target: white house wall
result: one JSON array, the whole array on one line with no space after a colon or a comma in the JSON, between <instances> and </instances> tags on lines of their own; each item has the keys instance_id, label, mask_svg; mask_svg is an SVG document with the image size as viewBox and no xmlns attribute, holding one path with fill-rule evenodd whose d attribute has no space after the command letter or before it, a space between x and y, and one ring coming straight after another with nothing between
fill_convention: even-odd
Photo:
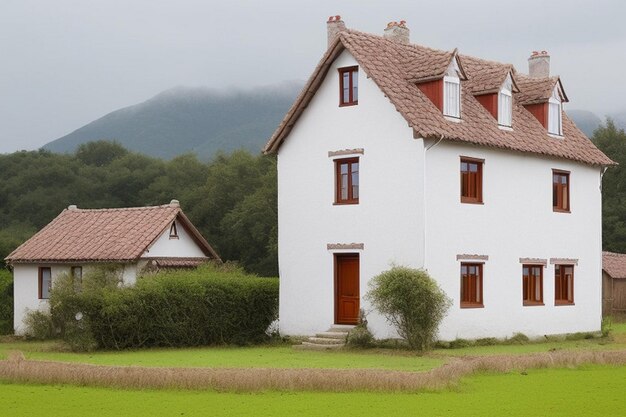
<instances>
[{"instance_id":1,"label":"white house wall","mask_svg":"<svg viewBox=\"0 0 626 417\"><path fill-rule=\"evenodd\" d=\"M360 274L361 308L370 312L371 308L363 298L369 279L394 263L418 267L423 264L423 141L412 139L412 130L372 80L368 78L363 69L359 69L359 105L339 107L338 68L356 65L356 60L346 51L332 65L326 78L280 149L278 157L278 197L280 296L280 330L287 334L310 334L325 330L334 323L334 276L333 253L341 252L326 249L328 243L364 243L364 250L342 251L360 253ZM335 170L333 161L347 156L328 157L328 151L363 148L365 153L359 156L359 203L355 205L335 205ZM395 335L382 317L373 312L368 315L369 325L380 338Z\"/></svg>"},{"instance_id":2,"label":"white house wall","mask_svg":"<svg viewBox=\"0 0 626 417\"><path fill-rule=\"evenodd\" d=\"M425 266L454 302L443 322L440 335L443 339L511 336L515 331L534 336L599 330L601 321L601 211L600 168L561 159L552 159L479 147L442 142L427 152L426 199L427 214L426 255ZM484 308L460 308L460 262L455 259L458 254L488 255L483 272ZM483 204L460 204L460 156L484 159L483 174ZM522 306L522 265L519 258L533 258L548 259L548 264L543 271L543 306ZM578 265L574 267L574 305L554 306L554 265L550 264L550 258L578 258ZM552 169L570 171L570 193L571 213L554 212L552 208Z\"/></svg>"},{"instance_id":3,"label":"white house wall","mask_svg":"<svg viewBox=\"0 0 626 417\"><path fill-rule=\"evenodd\" d=\"M185 229L179 222L176 222L177 231L179 238L177 239L170 239L169 235L170 231L169 226L147 251L143 254L142 258L166 257L170 258L175 257L204 257L206 256L201 249Z\"/></svg>"}]
</instances>

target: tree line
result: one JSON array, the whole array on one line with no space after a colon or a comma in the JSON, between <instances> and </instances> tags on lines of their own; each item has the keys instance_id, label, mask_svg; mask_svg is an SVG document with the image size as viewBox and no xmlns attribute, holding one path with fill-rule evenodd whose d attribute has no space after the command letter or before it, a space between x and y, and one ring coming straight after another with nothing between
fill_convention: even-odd
<instances>
[{"instance_id":1,"label":"tree line","mask_svg":"<svg viewBox=\"0 0 626 417\"><path fill-rule=\"evenodd\" d=\"M242 150L216 156L209 162L201 162L194 154L186 154L167 161L131 152L115 142L98 141L81 145L74 154L57 154L42 150L17 152L0 156L0 259L4 259L10 252L49 222L71 203L81 208L108 208L159 205L178 199L185 213L224 260L236 261L247 270L262 276L277 276L277 207L276 158L253 154Z\"/></svg>"}]
</instances>

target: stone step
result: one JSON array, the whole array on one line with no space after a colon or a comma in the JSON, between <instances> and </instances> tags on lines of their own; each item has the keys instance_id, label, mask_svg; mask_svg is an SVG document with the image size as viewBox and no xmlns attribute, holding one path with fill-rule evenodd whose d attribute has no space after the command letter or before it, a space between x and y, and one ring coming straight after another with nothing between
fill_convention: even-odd
<instances>
[{"instance_id":1,"label":"stone step","mask_svg":"<svg viewBox=\"0 0 626 417\"><path fill-rule=\"evenodd\" d=\"M320 338L328 338L332 339L345 340L347 336L347 332L323 332L315 334L315 337Z\"/></svg>"},{"instance_id":2,"label":"stone step","mask_svg":"<svg viewBox=\"0 0 626 417\"><path fill-rule=\"evenodd\" d=\"M313 343L320 344L324 344L328 345L333 344L345 344L345 338L337 338L317 337L309 337L307 341Z\"/></svg>"},{"instance_id":3,"label":"stone step","mask_svg":"<svg viewBox=\"0 0 626 417\"><path fill-rule=\"evenodd\" d=\"M327 332L340 333L347 333L354 329L355 326L351 325L335 325L328 329Z\"/></svg>"},{"instance_id":4,"label":"stone step","mask_svg":"<svg viewBox=\"0 0 626 417\"><path fill-rule=\"evenodd\" d=\"M294 345L293 347L294 349L305 350L331 350L340 349L345 345L341 344L329 344L331 345L313 343L309 342L302 342L302 344L300 345Z\"/></svg>"}]
</instances>

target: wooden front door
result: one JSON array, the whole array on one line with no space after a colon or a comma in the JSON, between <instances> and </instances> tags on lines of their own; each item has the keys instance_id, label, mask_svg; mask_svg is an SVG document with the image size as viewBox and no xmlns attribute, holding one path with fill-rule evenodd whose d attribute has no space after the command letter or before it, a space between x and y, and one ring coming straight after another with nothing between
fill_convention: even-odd
<instances>
[{"instance_id":1,"label":"wooden front door","mask_svg":"<svg viewBox=\"0 0 626 417\"><path fill-rule=\"evenodd\" d=\"M359 254L337 254L335 257L335 291L336 295L335 306L335 320L336 324L358 324L359 316L360 293L359 272Z\"/></svg>"}]
</instances>

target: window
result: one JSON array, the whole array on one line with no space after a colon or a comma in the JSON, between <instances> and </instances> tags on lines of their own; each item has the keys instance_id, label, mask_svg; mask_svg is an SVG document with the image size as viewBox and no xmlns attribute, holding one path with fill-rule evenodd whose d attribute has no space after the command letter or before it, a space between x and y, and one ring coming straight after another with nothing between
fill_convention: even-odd
<instances>
[{"instance_id":1,"label":"window","mask_svg":"<svg viewBox=\"0 0 626 417\"><path fill-rule=\"evenodd\" d=\"M512 94L510 90L504 89L500 91L498 101L498 124L502 126L511 127L512 123Z\"/></svg>"},{"instance_id":2,"label":"window","mask_svg":"<svg viewBox=\"0 0 626 417\"><path fill-rule=\"evenodd\" d=\"M82 267L78 266L74 266L72 267L71 268L71 275L74 288L76 291L80 291L82 287Z\"/></svg>"},{"instance_id":3,"label":"window","mask_svg":"<svg viewBox=\"0 0 626 417\"><path fill-rule=\"evenodd\" d=\"M561 305L574 304L574 265L555 265L555 305Z\"/></svg>"},{"instance_id":4,"label":"window","mask_svg":"<svg viewBox=\"0 0 626 417\"><path fill-rule=\"evenodd\" d=\"M357 204L359 200L359 158L349 158L347 159L340 159L335 161L336 177L336 195L335 204Z\"/></svg>"},{"instance_id":5,"label":"window","mask_svg":"<svg viewBox=\"0 0 626 417\"><path fill-rule=\"evenodd\" d=\"M569 174L569 172L553 170L553 211L562 212L570 212Z\"/></svg>"},{"instance_id":6,"label":"window","mask_svg":"<svg viewBox=\"0 0 626 417\"><path fill-rule=\"evenodd\" d=\"M461 158L460 163L461 191L461 203L472 203L479 204L483 202L482 197L482 167L484 161L476 159L466 158Z\"/></svg>"},{"instance_id":7,"label":"window","mask_svg":"<svg viewBox=\"0 0 626 417\"><path fill-rule=\"evenodd\" d=\"M543 305L543 265L529 265L523 264L523 305Z\"/></svg>"},{"instance_id":8,"label":"window","mask_svg":"<svg viewBox=\"0 0 626 417\"><path fill-rule=\"evenodd\" d=\"M39 286L38 284L39 292L39 299L48 299L52 285L51 271L51 267L40 267L39 270L38 278Z\"/></svg>"},{"instance_id":9,"label":"window","mask_svg":"<svg viewBox=\"0 0 626 417\"><path fill-rule=\"evenodd\" d=\"M355 67L339 68L340 86L340 106L358 105L358 66L353 66Z\"/></svg>"},{"instance_id":10,"label":"window","mask_svg":"<svg viewBox=\"0 0 626 417\"><path fill-rule=\"evenodd\" d=\"M556 135L562 135L562 103L558 88L557 86L553 92L552 96L549 100L548 107L548 133Z\"/></svg>"},{"instance_id":11,"label":"window","mask_svg":"<svg viewBox=\"0 0 626 417\"><path fill-rule=\"evenodd\" d=\"M483 264L461 263L461 307L483 307L483 283L482 274Z\"/></svg>"},{"instance_id":12,"label":"window","mask_svg":"<svg viewBox=\"0 0 626 417\"><path fill-rule=\"evenodd\" d=\"M177 228L175 220L171 225L170 229L169 238L172 239L178 239L179 237L177 232Z\"/></svg>"},{"instance_id":13,"label":"window","mask_svg":"<svg viewBox=\"0 0 626 417\"><path fill-rule=\"evenodd\" d=\"M461 93L460 86L460 79L457 77L450 77L446 76L444 79L444 100L443 113L444 115L456 118L460 118L460 97Z\"/></svg>"}]
</instances>

